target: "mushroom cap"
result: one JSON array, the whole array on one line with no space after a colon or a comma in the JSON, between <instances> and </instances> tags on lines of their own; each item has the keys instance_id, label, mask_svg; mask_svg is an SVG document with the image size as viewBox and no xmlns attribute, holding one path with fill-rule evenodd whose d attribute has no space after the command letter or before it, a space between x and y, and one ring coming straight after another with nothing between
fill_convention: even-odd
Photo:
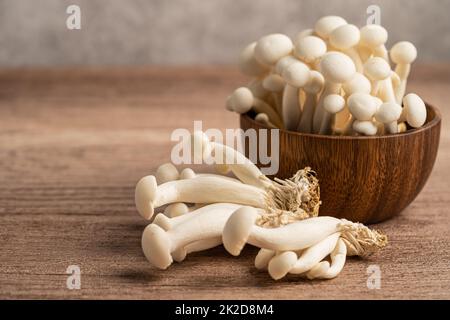
<instances>
[{"instance_id":1,"label":"mushroom cap","mask_svg":"<svg viewBox=\"0 0 450 320\"><path fill-rule=\"evenodd\" d=\"M254 207L243 206L235 211L229 218L226 223L223 230L222 237L223 244L226 250L231 254L235 256L238 256L245 245L258 216L257 211Z\"/></svg>"},{"instance_id":2,"label":"mushroom cap","mask_svg":"<svg viewBox=\"0 0 450 320\"><path fill-rule=\"evenodd\" d=\"M270 122L270 120L267 114L265 113L259 113L255 116L255 120L259 122L264 123Z\"/></svg>"},{"instance_id":3,"label":"mushroom cap","mask_svg":"<svg viewBox=\"0 0 450 320\"><path fill-rule=\"evenodd\" d=\"M278 60L275 66L275 72L280 75L282 74L285 69L289 66L294 63L299 62L299 60L293 56L289 55Z\"/></svg>"},{"instance_id":4,"label":"mushroom cap","mask_svg":"<svg viewBox=\"0 0 450 320\"><path fill-rule=\"evenodd\" d=\"M375 135L377 134L378 128L372 121L367 121L355 120L352 125L353 130L359 133L370 136Z\"/></svg>"},{"instance_id":5,"label":"mushroom cap","mask_svg":"<svg viewBox=\"0 0 450 320\"><path fill-rule=\"evenodd\" d=\"M379 25L374 24L370 24L363 27L360 31L360 43L368 47L373 48L377 47L386 43L388 38L388 34L385 28Z\"/></svg>"},{"instance_id":6,"label":"mushroom cap","mask_svg":"<svg viewBox=\"0 0 450 320\"><path fill-rule=\"evenodd\" d=\"M256 59L261 63L267 65L274 65L277 61L283 57L288 55L292 52L293 46L291 39L287 36L283 34L271 34L263 37L258 40L254 49L254 54Z\"/></svg>"},{"instance_id":7,"label":"mushroom cap","mask_svg":"<svg viewBox=\"0 0 450 320\"><path fill-rule=\"evenodd\" d=\"M325 42L321 38L314 36L305 36L305 37L298 39L295 44L294 53L298 58L308 63L314 62L317 59L323 56L327 51L327 46Z\"/></svg>"},{"instance_id":8,"label":"mushroom cap","mask_svg":"<svg viewBox=\"0 0 450 320\"><path fill-rule=\"evenodd\" d=\"M236 112L237 112L241 114L247 113L253 106L254 100L253 92L252 94L251 90L246 87L241 87L239 88L238 88L232 93L230 102Z\"/></svg>"},{"instance_id":9,"label":"mushroom cap","mask_svg":"<svg viewBox=\"0 0 450 320\"><path fill-rule=\"evenodd\" d=\"M268 72L269 68L257 61L254 55L256 45L256 41L248 45L241 51L238 62L238 66L243 74L254 77L259 77Z\"/></svg>"},{"instance_id":10,"label":"mushroom cap","mask_svg":"<svg viewBox=\"0 0 450 320\"><path fill-rule=\"evenodd\" d=\"M370 94L371 90L371 83L369 79L365 76L362 74L358 72L356 72L352 79L343 84L343 89L347 95L350 95L357 92Z\"/></svg>"},{"instance_id":11,"label":"mushroom cap","mask_svg":"<svg viewBox=\"0 0 450 320\"><path fill-rule=\"evenodd\" d=\"M356 71L355 65L351 58L344 54L339 52L327 52L322 58L320 62L319 69L323 76L326 80L335 83L344 83L350 80L354 75Z\"/></svg>"},{"instance_id":12,"label":"mushroom cap","mask_svg":"<svg viewBox=\"0 0 450 320\"><path fill-rule=\"evenodd\" d=\"M323 75L319 72L315 70L311 70L310 72L310 76L309 80L305 85L303 88L304 91L309 94L316 94L320 92L323 88L325 80L324 79Z\"/></svg>"},{"instance_id":13,"label":"mushroom cap","mask_svg":"<svg viewBox=\"0 0 450 320\"><path fill-rule=\"evenodd\" d=\"M346 24L341 26L340 26L333 30L333 31L330 35L329 40L332 46L338 49L343 50L356 46L360 40L360 32L359 28L354 25L350 24Z\"/></svg>"},{"instance_id":14,"label":"mushroom cap","mask_svg":"<svg viewBox=\"0 0 450 320\"><path fill-rule=\"evenodd\" d=\"M267 90L273 92L279 92L283 91L285 85L285 81L280 75L276 74L271 74L267 76L266 76L263 81L263 87Z\"/></svg>"},{"instance_id":15,"label":"mushroom cap","mask_svg":"<svg viewBox=\"0 0 450 320\"><path fill-rule=\"evenodd\" d=\"M141 216L145 219L149 220L153 216L154 212L153 201L155 197L157 189L157 184L156 179L153 175L149 175L144 177L140 179L136 186L135 191L135 204L138 211Z\"/></svg>"},{"instance_id":16,"label":"mushroom cap","mask_svg":"<svg viewBox=\"0 0 450 320\"><path fill-rule=\"evenodd\" d=\"M255 267L260 270L266 269L267 268L270 261L274 256L275 255L275 251L269 249L261 248L255 258Z\"/></svg>"},{"instance_id":17,"label":"mushroom cap","mask_svg":"<svg viewBox=\"0 0 450 320\"><path fill-rule=\"evenodd\" d=\"M166 163L159 166L156 171L155 176L157 183L158 184L162 184L166 182L171 181L178 180L180 175L177 168L171 163Z\"/></svg>"},{"instance_id":18,"label":"mushroom cap","mask_svg":"<svg viewBox=\"0 0 450 320\"><path fill-rule=\"evenodd\" d=\"M385 102L380 106L375 114L375 119L380 122L386 124L396 121L399 119L402 112L402 107L398 104L394 102Z\"/></svg>"},{"instance_id":19,"label":"mushroom cap","mask_svg":"<svg viewBox=\"0 0 450 320\"><path fill-rule=\"evenodd\" d=\"M167 231L171 229L172 229L173 225L172 224L171 218L167 217L166 215L162 213L158 213L153 220L153 222L152 223L157 225L161 227L163 230Z\"/></svg>"},{"instance_id":20,"label":"mushroom cap","mask_svg":"<svg viewBox=\"0 0 450 320\"><path fill-rule=\"evenodd\" d=\"M144 230L141 241L143 252L146 257L150 263L160 269L165 269L171 265L173 261L170 252L171 243L170 239L162 228L155 224L149 224Z\"/></svg>"},{"instance_id":21,"label":"mushroom cap","mask_svg":"<svg viewBox=\"0 0 450 320\"><path fill-rule=\"evenodd\" d=\"M406 95L403 99L403 103L405 110L406 116L406 120L409 125L414 128L418 128L422 126L426 121L427 113L426 107L424 102L417 94L411 93Z\"/></svg>"},{"instance_id":22,"label":"mushroom cap","mask_svg":"<svg viewBox=\"0 0 450 320\"><path fill-rule=\"evenodd\" d=\"M345 24L347 24L347 21L341 17L337 16L333 16L332 15L328 16L325 16L316 21L314 28L315 33L319 35L320 37L324 39L328 39L329 36L334 29Z\"/></svg>"},{"instance_id":23,"label":"mushroom cap","mask_svg":"<svg viewBox=\"0 0 450 320\"><path fill-rule=\"evenodd\" d=\"M314 35L314 29L308 28L310 29L306 29L297 33L294 38L294 43L295 43L302 38L307 36L311 36Z\"/></svg>"},{"instance_id":24,"label":"mushroom cap","mask_svg":"<svg viewBox=\"0 0 450 320\"><path fill-rule=\"evenodd\" d=\"M288 272L294 267L298 260L297 254L292 251L285 251L271 259L268 265L268 271L271 277L275 280L280 279L287 275Z\"/></svg>"},{"instance_id":25,"label":"mushroom cap","mask_svg":"<svg viewBox=\"0 0 450 320\"><path fill-rule=\"evenodd\" d=\"M342 111L345 106L345 100L341 95L335 94L331 94L327 96L326 96L323 101L323 106L326 111L332 114L338 113L338 112Z\"/></svg>"},{"instance_id":26,"label":"mushroom cap","mask_svg":"<svg viewBox=\"0 0 450 320\"><path fill-rule=\"evenodd\" d=\"M409 64L413 62L417 57L417 50L415 46L410 42L406 41L401 41L392 46L391 50L390 51L390 56L393 62L397 64Z\"/></svg>"},{"instance_id":27,"label":"mushroom cap","mask_svg":"<svg viewBox=\"0 0 450 320\"><path fill-rule=\"evenodd\" d=\"M187 255L187 251L185 247L181 247L171 253L172 258L177 262L181 262L185 259Z\"/></svg>"},{"instance_id":28,"label":"mushroom cap","mask_svg":"<svg viewBox=\"0 0 450 320\"><path fill-rule=\"evenodd\" d=\"M299 61L299 62L294 63L292 64L284 70L282 76L285 81L290 85L297 88L303 87L309 80L310 75L310 71L309 67L305 64Z\"/></svg>"},{"instance_id":29,"label":"mushroom cap","mask_svg":"<svg viewBox=\"0 0 450 320\"><path fill-rule=\"evenodd\" d=\"M178 203L174 203L170 204L165 208L164 213L167 216L172 218L178 216L183 215L189 212L189 207L184 203L180 202Z\"/></svg>"},{"instance_id":30,"label":"mushroom cap","mask_svg":"<svg viewBox=\"0 0 450 320\"><path fill-rule=\"evenodd\" d=\"M186 168L182 170L180 174L179 179L191 179L196 177L196 173L190 168Z\"/></svg>"},{"instance_id":31,"label":"mushroom cap","mask_svg":"<svg viewBox=\"0 0 450 320\"><path fill-rule=\"evenodd\" d=\"M354 93L347 99L347 103L349 110L353 117L354 117L358 120L371 120L377 110L374 98L370 94L362 93Z\"/></svg>"},{"instance_id":32,"label":"mushroom cap","mask_svg":"<svg viewBox=\"0 0 450 320\"><path fill-rule=\"evenodd\" d=\"M384 59L380 57L372 57L366 61L363 68L364 68L364 75L366 75L370 80L375 81L383 80L389 77L390 76L392 71L390 66L388 62Z\"/></svg>"}]
</instances>

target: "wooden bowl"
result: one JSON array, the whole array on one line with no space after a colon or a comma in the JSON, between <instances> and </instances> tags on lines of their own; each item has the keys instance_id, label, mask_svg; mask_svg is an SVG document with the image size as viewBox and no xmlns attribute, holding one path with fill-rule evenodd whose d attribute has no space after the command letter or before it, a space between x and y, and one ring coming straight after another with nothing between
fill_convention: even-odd
<instances>
[{"instance_id":1,"label":"wooden bowl","mask_svg":"<svg viewBox=\"0 0 450 320\"><path fill-rule=\"evenodd\" d=\"M413 201L425 184L432 170L436 157L440 139L441 117L437 109L427 104L427 120L424 126L418 129L409 129L406 133L370 137L362 136L334 136L311 134L280 130L279 172L275 175L280 178L289 178L299 169L309 166L317 173L320 185L322 204L320 210L320 215L334 216L364 223L376 223L387 219L399 213ZM268 129L247 115L241 115L240 122L242 129Z\"/></svg>"}]
</instances>

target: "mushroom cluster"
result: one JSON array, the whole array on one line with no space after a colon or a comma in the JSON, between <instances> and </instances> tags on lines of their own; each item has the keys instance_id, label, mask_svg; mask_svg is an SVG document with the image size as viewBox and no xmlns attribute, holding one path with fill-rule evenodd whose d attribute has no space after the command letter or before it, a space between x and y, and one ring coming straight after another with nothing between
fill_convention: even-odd
<instances>
[{"instance_id":1,"label":"mushroom cluster","mask_svg":"<svg viewBox=\"0 0 450 320\"><path fill-rule=\"evenodd\" d=\"M226 109L242 114L252 111L256 120L266 126L307 133L343 135L375 135L399 133L409 129L421 127L426 121L426 105L419 96L413 93L405 95L407 80L411 65L417 57L417 51L414 45L407 41L398 42L388 51L385 45L388 38L388 32L380 25L369 25L359 28L338 16L325 16L318 20L313 29L308 29L299 33L292 39L282 34L273 34L267 35L245 47L239 58L239 67L243 74L253 78L247 86L236 89L226 100ZM396 67L391 70L391 61Z\"/></svg>"},{"instance_id":2,"label":"mushroom cluster","mask_svg":"<svg viewBox=\"0 0 450 320\"><path fill-rule=\"evenodd\" d=\"M218 174L196 173L190 167L180 171L171 163L161 165L154 175L143 177L137 184L135 191L136 206L141 216L152 221L145 229L142 236L142 249L149 262L159 269L167 269L174 261L182 262L189 253L212 248L222 244L231 255L239 255L246 243L261 248L254 265L259 269L267 269L273 279L279 279L289 273L302 275L310 279L329 279L337 276L344 266L346 256L355 255L366 256L385 246L387 242L386 236L361 224L331 217L318 217L320 203L319 184L314 172L309 168L300 169L291 179L269 179L248 159L239 151L209 139L203 132L193 132L191 142L193 157L216 166ZM231 164L224 164L217 161L217 155L221 155ZM164 206L165 210L154 216L155 210Z\"/></svg>"}]
</instances>

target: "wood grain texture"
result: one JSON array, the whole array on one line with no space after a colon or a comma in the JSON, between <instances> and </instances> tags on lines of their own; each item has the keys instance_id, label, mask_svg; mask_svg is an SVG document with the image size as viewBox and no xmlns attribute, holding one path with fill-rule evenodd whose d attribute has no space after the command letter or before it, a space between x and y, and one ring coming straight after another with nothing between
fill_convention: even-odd
<instances>
[{"instance_id":1,"label":"wood grain texture","mask_svg":"<svg viewBox=\"0 0 450 320\"><path fill-rule=\"evenodd\" d=\"M314 168L320 183L321 200L320 215L334 216L364 223L374 223L381 222L398 214L414 200L425 184L433 168L439 146L441 122L440 113L433 107L427 106L427 121L423 127L400 134L368 137L337 136L309 134L279 130L279 169L276 177L284 179L291 177L300 169L308 166ZM260 129L270 129L251 118L250 113L240 117L241 129L255 129L258 140ZM267 143L269 151L271 143ZM258 145L265 141L261 140Z\"/></svg>"},{"instance_id":2,"label":"wood grain texture","mask_svg":"<svg viewBox=\"0 0 450 320\"><path fill-rule=\"evenodd\" d=\"M440 146L435 166L426 185L412 204L396 217L375 226L389 235L390 243L386 249L368 260L350 259L338 278L328 281L303 281L294 276L275 282L264 272L258 272L252 265L257 250L248 246L240 257L230 257L222 247L191 255L181 264L175 264L166 271L155 270L145 259L140 249L140 237L146 223L137 213L134 204L134 187L139 178L155 171L156 167L169 159L172 145L170 135L173 129L182 127L192 130L193 120L203 120L204 128L238 128L238 115L223 111L224 99L229 92L246 81L234 69L222 67L86 70L5 70L0 72L0 298L71 298L178 299L182 298L243 299L314 299L450 298L450 216L448 212L450 205L450 136L446 120L450 115L449 102L450 66L424 66L415 66L409 88L440 109L443 116L443 123ZM67 290L65 269L72 263L81 267L81 290ZM369 264L379 264L382 273L381 290L369 290L366 285Z\"/></svg>"}]
</instances>

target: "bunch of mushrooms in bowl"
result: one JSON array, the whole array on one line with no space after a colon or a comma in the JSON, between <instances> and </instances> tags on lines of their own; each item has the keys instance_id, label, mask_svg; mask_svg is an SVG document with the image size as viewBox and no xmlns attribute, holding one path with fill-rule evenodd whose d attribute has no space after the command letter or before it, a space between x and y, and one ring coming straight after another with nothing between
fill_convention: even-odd
<instances>
[{"instance_id":1,"label":"bunch of mushrooms in bowl","mask_svg":"<svg viewBox=\"0 0 450 320\"><path fill-rule=\"evenodd\" d=\"M240 127L246 132L253 129L256 133L258 146L265 141L259 137L266 130L276 130L279 135L279 169L275 175L282 179L288 178L300 168L308 166L314 169L320 181L322 206L321 214L367 223L378 223L399 214L413 201L423 188L432 170L439 146L441 119L438 109L424 102L417 94L405 91L412 63L417 59L417 51L414 45L407 41L396 42L388 51L387 46L388 32L381 25L368 25L358 28L339 16L326 16L319 19L312 28L300 32L292 39L282 34L272 34L264 36L244 48L239 57L239 67L243 74L252 78L247 86L237 88L226 99L226 109L240 114ZM258 167L265 165L257 162Z\"/></svg>"},{"instance_id":2,"label":"bunch of mushrooms in bowl","mask_svg":"<svg viewBox=\"0 0 450 320\"><path fill-rule=\"evenodd\" d=\"M190 167L180 171L171 163L162 164L153 175L145 176L137 183L135 191L135 203L140 215L151 222L145 229L142 236L142 248L145 256L152 265L160 269L167 269L174 261L182 262L189 253L210 249L222 244L229 253L235 256L239 255L246 243L261 248L255 259L255 267L268 272L273 279L279 279L288 274L295 274L308 279L330 279L336 277L343 269L347 256L368 256L387 245L387 237L380 232L349 220L326 216L318 217L320 202L319 184L314 172L308 167L300 170L289 179L269 179L248 159L240 152L228 146L210 140L205 133L198 131L191 135L192 158L201 160L216 167L218 174L196 173ZM221 163L214 157L220 154L219 159L232 159L231 163Z\"/></svg>"},{"instance_id":3,"label":"bunch of mushrooms in bowl","mask_svg":"<svg viewBox=\"0 0 450 320\"><path fill-rule=\"evenodd\" d=\"M421 127L426 122L427 110L424 102L417 94L411 93L405 95L407 81L411 65L417 57L417 51L414 45L406 40L394 44L388 51L385 45L388 38L388 32L380 25L366 25L360 29L338 16L326 16L319 19L313 28L300 32L292 39L283 34L273 34L267 35L245 47L239 56L239 66L242 73L253 78L247 86L238 88L227 98L226 105L227 109L242 114L252 111L255 115L255 120L269 127L304 133L327 135L362 135L369 136L402 133L409 129ZM396 65L393 71L391 63Z\"/></svg>"}]
</instances>

